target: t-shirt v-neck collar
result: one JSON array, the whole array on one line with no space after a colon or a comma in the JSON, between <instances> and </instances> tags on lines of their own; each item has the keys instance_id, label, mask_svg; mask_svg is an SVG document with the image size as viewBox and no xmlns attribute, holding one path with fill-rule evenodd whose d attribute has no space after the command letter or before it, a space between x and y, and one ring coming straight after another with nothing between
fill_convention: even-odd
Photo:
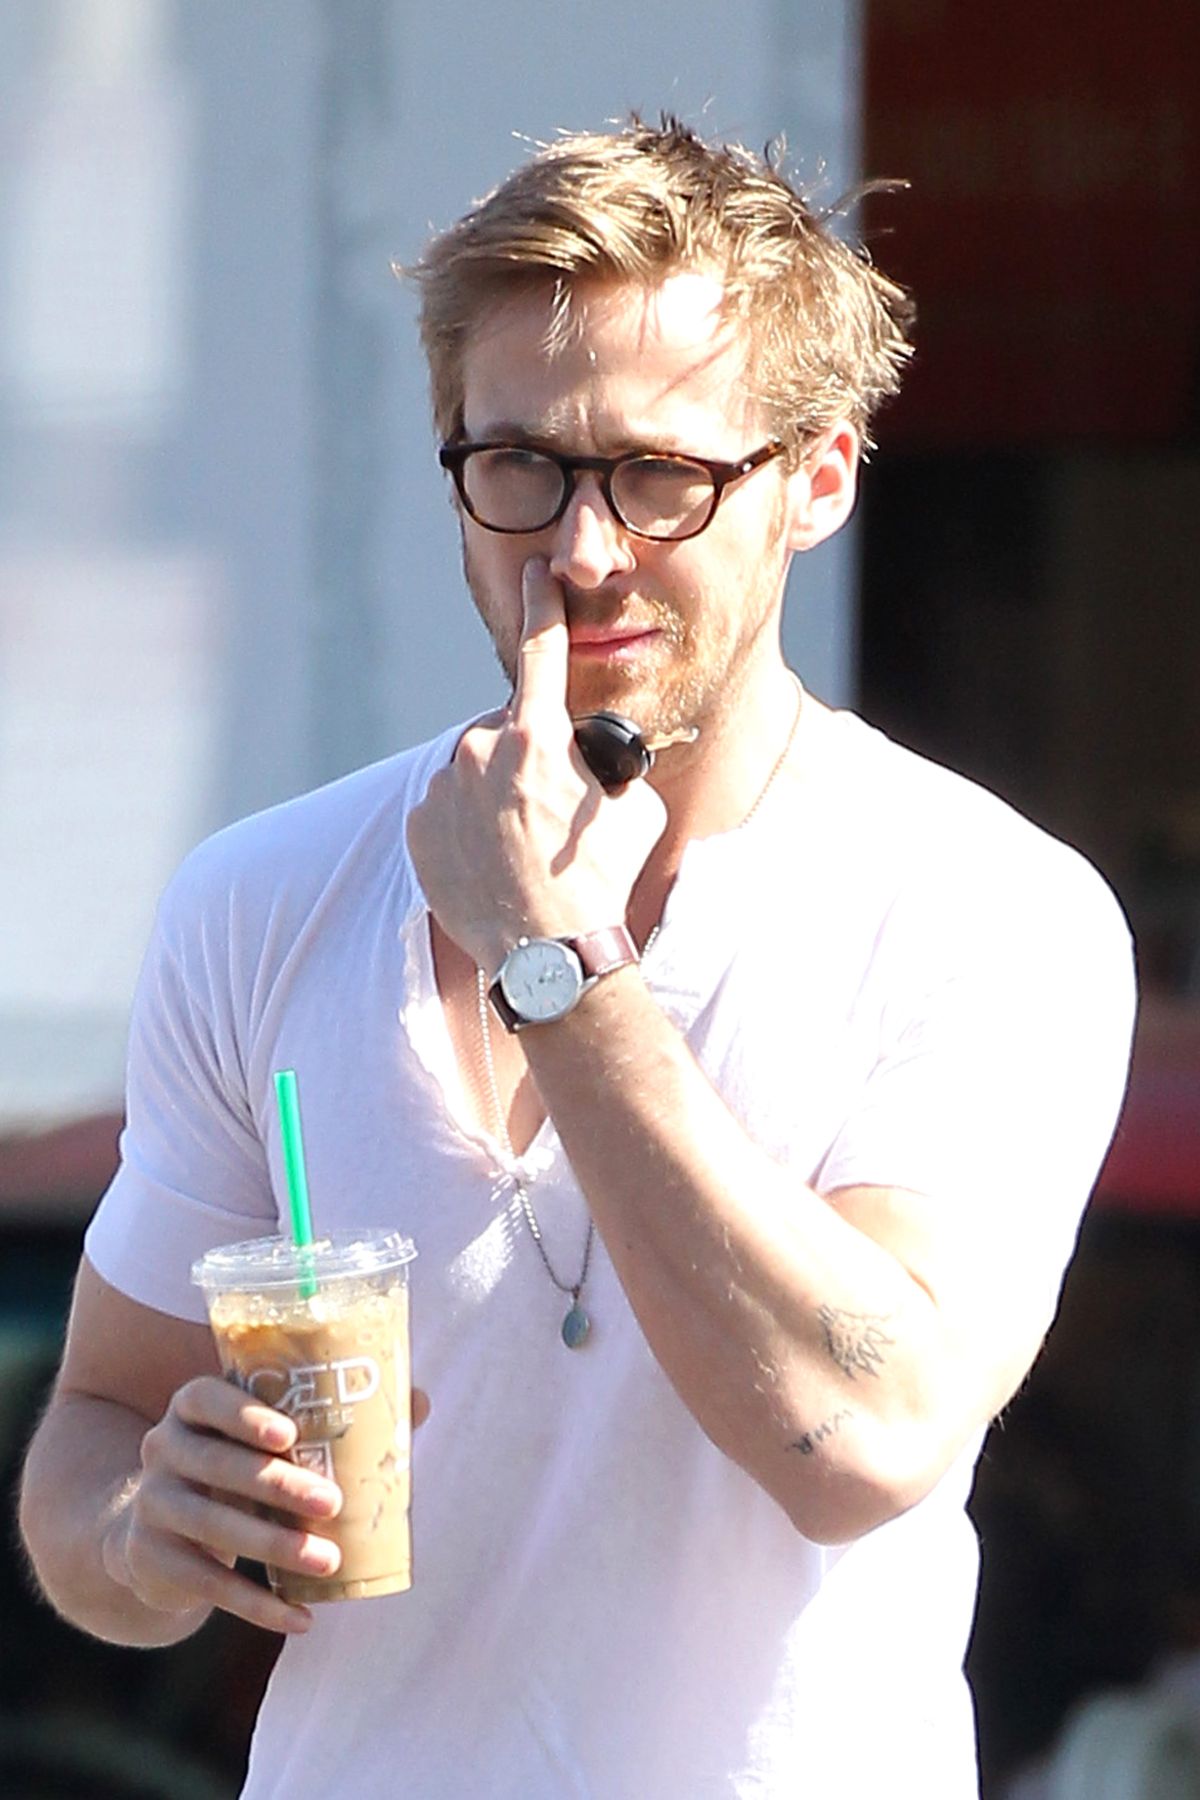
<instances>
[{"instance_id":1,"label":"t-shirt v-neck collar","mask_svg":"<svg viewBox=\"0 0 1200 1800\"><path fill-rule=\"evenodd\" d=\"M528 1180L544 1173L555 1160L560 1148L551 1120L544 1117L527 1148L518 1155L502 1142L492 1123L481 1125L471 1107L437 984L432 944L432 916L424 904L408 915L401 932L406 947L405 996L400 1016L414 1050L439 1092L448 1122L465 1140L483 1149L491 1161L511 1176Z\"/></svg>"}]
</instances>

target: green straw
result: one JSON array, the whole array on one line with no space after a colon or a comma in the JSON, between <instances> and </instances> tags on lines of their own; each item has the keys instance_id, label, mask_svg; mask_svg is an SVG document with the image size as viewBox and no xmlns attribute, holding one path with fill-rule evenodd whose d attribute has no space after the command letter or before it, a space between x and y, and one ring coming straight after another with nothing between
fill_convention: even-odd
<instances>
[{"instance_id":1,"label":"green straw","mask_svg":"<svg viewBox=\"0 0 1200 1800\"><path fill-rule=\"evenodd\" d=\"M296 1075L294 1070L277 1071L274 1078L280 1118L283 1153L291 1219L293 1241L300 1250L311 1246L314 1240L303 1145ZM301 1275L300 1292L301 1298L311 1298L318 1289L310 1258L301 1257L302 1268L307 1262L307 1271Z\"/></svg>"}]
</instances>

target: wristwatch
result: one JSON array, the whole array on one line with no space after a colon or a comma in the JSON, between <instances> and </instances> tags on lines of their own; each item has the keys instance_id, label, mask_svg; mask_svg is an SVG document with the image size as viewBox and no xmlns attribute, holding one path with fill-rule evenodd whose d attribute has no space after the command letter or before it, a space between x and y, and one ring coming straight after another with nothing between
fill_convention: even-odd
<instances>
[{"instance_id":1,"label":"wristwatch","mask_svg":"<svg viewBox=\"0 0 1200 1800\"><path fill-rule=\"evenodd\" d=\"M557 1021L570 1013L582 994L607 974L640 960L635 942L624 924L573 937L537 938L521 937L505 958L488 992L494 1009L508 1030L517 1031L532 1025Z\"/></svg>"}]
</instances>

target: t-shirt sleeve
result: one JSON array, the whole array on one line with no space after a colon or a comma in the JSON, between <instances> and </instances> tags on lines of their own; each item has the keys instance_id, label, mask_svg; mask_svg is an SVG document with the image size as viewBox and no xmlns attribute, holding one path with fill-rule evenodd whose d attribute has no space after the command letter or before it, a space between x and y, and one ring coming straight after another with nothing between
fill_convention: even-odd
<instances>
[{"instance_id":1,"label":"t-shirt sleeve","mask_svg":"<svg viewBox=\"0 0 1200 1800\"><path fill-rule=\"evenodd\" d=\"M191 1262L216 1245L263 1235L278 1227L264 1150L247 1100L235 1010L236 986L231 979L227 896L208 897L211 881L197 882L194 861L185 865L163 897L135 993L128 1050L126 1112L119 1169L88 1230L83 1248L102 1278L137 1301L179 1317L204 1320L204 1299L190 1281Z\"/></svg>"},{"instance_id":2,"label":"t-shirt sleeve","mask_svg":"<svg viewBox=\"0 0 1200 1800\"><path fill-rule=\"evenodd\" d=\"M892 967L923 972L925 985L895 979L883 1007L879 1057L821 1165L815 1184L823 1194L858 1184L904 1188L966 1207L996 1207L1025 1238L1056 1288L1115 1128L1127 1076L1135 1003L1132 947L1124 917L1106 885L1083 860L1064 850L1057 863L1034 871L1027 886L1004 888L1004 901L969 884L925 903L920 921L892 919Z\"/></svg>"}]
</instances>

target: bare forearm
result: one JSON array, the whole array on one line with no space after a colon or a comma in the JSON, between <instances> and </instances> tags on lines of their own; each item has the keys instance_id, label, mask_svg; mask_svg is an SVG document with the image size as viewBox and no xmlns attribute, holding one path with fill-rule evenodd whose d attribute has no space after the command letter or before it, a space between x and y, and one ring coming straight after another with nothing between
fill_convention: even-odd
<instances>
[{"instance_id":1,"label":"bare forearm","mask_svg":"<svg viewBox=\"0 0 1200 1800\"><path fill-rule=\"evenodd\" d=\"M949 1362L939 1309L899 1261L752 1144L633 972L603 982L566 1021L525 1036L532 1069L649 1344L684 1401L711 1438L760 1482L810 1536L854 1536L915 1500L958 1447L943 1386Z\"/></svg>"},{"instance_id":2,"label":"bare forearm","mask_svg":"<svg viewBox=\"0 0 1200 1800\"><path fill-rule=\"evenodd\" d=\"M109 1575L106 1559L119 1558L125 1508L129 1503L140 1471L140 1444L149 1423L137 1413L114 1403L84 1395L67 1395L54 1401L29 1451L21 1492L20 1527L36 1576L48 1600L70 1623L98 1638L117 1644L150 1647L177 1642L193 1633L209 1614L206 1606L184 1613L158 1611L143 1604L129 1587Z\"/></svg>"}]
</instances>

